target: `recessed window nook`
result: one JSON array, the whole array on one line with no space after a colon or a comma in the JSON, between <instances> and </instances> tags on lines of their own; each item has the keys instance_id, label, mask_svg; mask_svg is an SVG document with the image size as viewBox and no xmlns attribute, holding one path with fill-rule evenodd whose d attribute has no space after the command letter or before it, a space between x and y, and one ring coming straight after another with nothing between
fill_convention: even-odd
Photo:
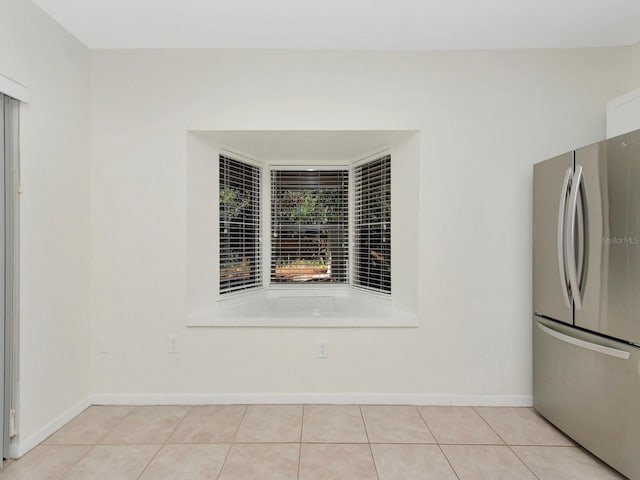
<instances>
[{"instance_id":1,"label":"recessed window nook","mask_svg":"<svg viewBox=\"0 0 640 480\"><path fill-rule=\"evenodd\" d=\"M187 156L188 326L261 327L396 327L417 326L418 215L418 134L414 131L190 131L187 136ZM374 178L378 170L387 176ZM251 221L242 225L243 216ZM257 220L256 207L262 213ZM241 208L249 214L238 214ZM253 227L258 222L259 234Z\"/></svg>"}]
</instances>

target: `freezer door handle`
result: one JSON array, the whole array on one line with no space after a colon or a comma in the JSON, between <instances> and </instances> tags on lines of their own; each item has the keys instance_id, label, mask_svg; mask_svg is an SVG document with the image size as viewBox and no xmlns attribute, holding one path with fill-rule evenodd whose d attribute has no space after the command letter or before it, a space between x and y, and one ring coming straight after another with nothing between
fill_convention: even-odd
<instances>
[{"instance_id":1,"label":"freezer door handle","mask_svg":"<svg viewBox=\"0 0 640 480\"><path fill-rule=\"evenodd\" d=\"M631 353L626 351L601 345L576 338L557 331L550 328L538 322L537 323L538 328L544 333L566 343L582 348L606 355L625 360L629 360Z\"/></svg>"},{"instance_id":2,"label":"freezer door handle","mask_svg":"<svg viewBox=\"0 0 640 480\"><path fill-rule=\"evenodd\" d=\"M569 296L567 282L567 275L565 265L566 261L565 248L565 217L568 189L572 174L572 168L570 167L566 170L563 182L559 204L557 232L557 254L559 271L563 296L565 303L568 308L571 308L571 302Z\"/></svg>"},{"instance_id":3,"label":"freezer door handle","mask_svg":"<svg viewBox=\"0 0 640 480\"><path fill-rule=\"evenodd\" d=\"M576 165L575 171L571 185L571 192L569 198L569 222L568 235L566 235L566 245L568 274L573 298L576 310L582 309L582 301L577 270L576 254L575 249L578 201L582 179L582 174L583 170L581 165Z\"/></svg>"}]
</instances>

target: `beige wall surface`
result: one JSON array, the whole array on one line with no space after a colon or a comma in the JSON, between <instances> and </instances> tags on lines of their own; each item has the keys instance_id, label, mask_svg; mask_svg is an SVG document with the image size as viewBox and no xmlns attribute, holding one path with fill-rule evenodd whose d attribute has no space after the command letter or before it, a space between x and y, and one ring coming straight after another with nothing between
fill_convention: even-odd
<instances>
[{"instance_id":1,"label":"beige wall surface","mask_svg":"<svg viewBox=\"0 0 640 480\"><path fill-rule=\"evenodd\" d=\"M640 88L640 42L630 48L631 64L630 83L629 88L630 90Z\"/></svg>"},{"instance_id":2,"label":"beige wall surface","mask_svg":"<svg viewBox=\"0 0 640 480\"><path fill-rule=\"evenodd\" d=\"M532 163L605 137L605 102L627 90L628 49L604 49L404 53L188 50L94 51L91 55L92 201L91 288L94 345L100 336L110 339L110 353L93 353L92 392L124 401L140 393L151 397L232 394L361 394L434 396L521 402L531 395L531 197ZM418 236L419 327L406 329L186 328L187 315L186 156L187 130L342 130L418 130L420 146ZM329 359L317 359L316 347L319 337L330 342ZM178 334L181 353L168 354L166 337Z\"/></svg>"},{"instance_id":3,"label":"beige wall surface","mask_svg":"<svg viewBox=\"0 0 640 480\"><path fill-rule=\"evenodd\" d=\"M30 95L30 103L21 107L21 181L23 192L20 197L20 296L18 412L18 439L23 445L35 440L33 435L54 419L88 397L90 385L89 258L90 235L89 176L89 51L30 1L4 0L0 9L0 73L24 85Z\"/></svg>"}]
</instances>

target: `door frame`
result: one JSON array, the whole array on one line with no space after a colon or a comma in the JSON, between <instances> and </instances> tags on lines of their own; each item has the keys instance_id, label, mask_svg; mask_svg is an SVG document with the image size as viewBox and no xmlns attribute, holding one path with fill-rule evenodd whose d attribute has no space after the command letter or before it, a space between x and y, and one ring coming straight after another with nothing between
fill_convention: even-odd
<instances>
[{"instance_id":1,"label":"door frame","mask_svg":"<svg viewBox=\"0 0 640 480\"><path fill-rule=\"evenodd\" d=\"M2 375L0 395L0 446L4 458L10 458L10 440L15 434L15 388L17 380L18 314L18 288L19 278L18 274L19 204L18 200L19 186L19 119L20 101L0 93L0 131L2 139L0 143L0 224L2 225L0 239L0 266L4 274L0 276L0 308L3 313L3 320L0 329L0 371Z\"/></svg>"}]
</instances>

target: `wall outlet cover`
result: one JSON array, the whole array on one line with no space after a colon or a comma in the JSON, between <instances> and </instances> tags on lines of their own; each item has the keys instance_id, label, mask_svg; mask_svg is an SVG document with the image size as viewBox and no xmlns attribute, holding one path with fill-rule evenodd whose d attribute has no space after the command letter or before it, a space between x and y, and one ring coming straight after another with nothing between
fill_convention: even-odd
<instances>
[{"instance_id":1,"label":"wall outlet cover","mask_svg":"<svg viewBox=\"0 0 640 480\"><path fill-rule=\"evenodd\" d=\"M318 358L328 358L328 341L324 340L318 340Z\"/></svg>"},{"instance_id":2,"label":"wall outlet cover","mask_svg":"<svg viewBox=\"0 0 640 480\"><path fill-rule=\"evenodd\" d=\"M169 353L179 353L180 349L179 348L178 336L176 335L169 335L168 338L168 349Z\"/></svg>"}]
</instances>

